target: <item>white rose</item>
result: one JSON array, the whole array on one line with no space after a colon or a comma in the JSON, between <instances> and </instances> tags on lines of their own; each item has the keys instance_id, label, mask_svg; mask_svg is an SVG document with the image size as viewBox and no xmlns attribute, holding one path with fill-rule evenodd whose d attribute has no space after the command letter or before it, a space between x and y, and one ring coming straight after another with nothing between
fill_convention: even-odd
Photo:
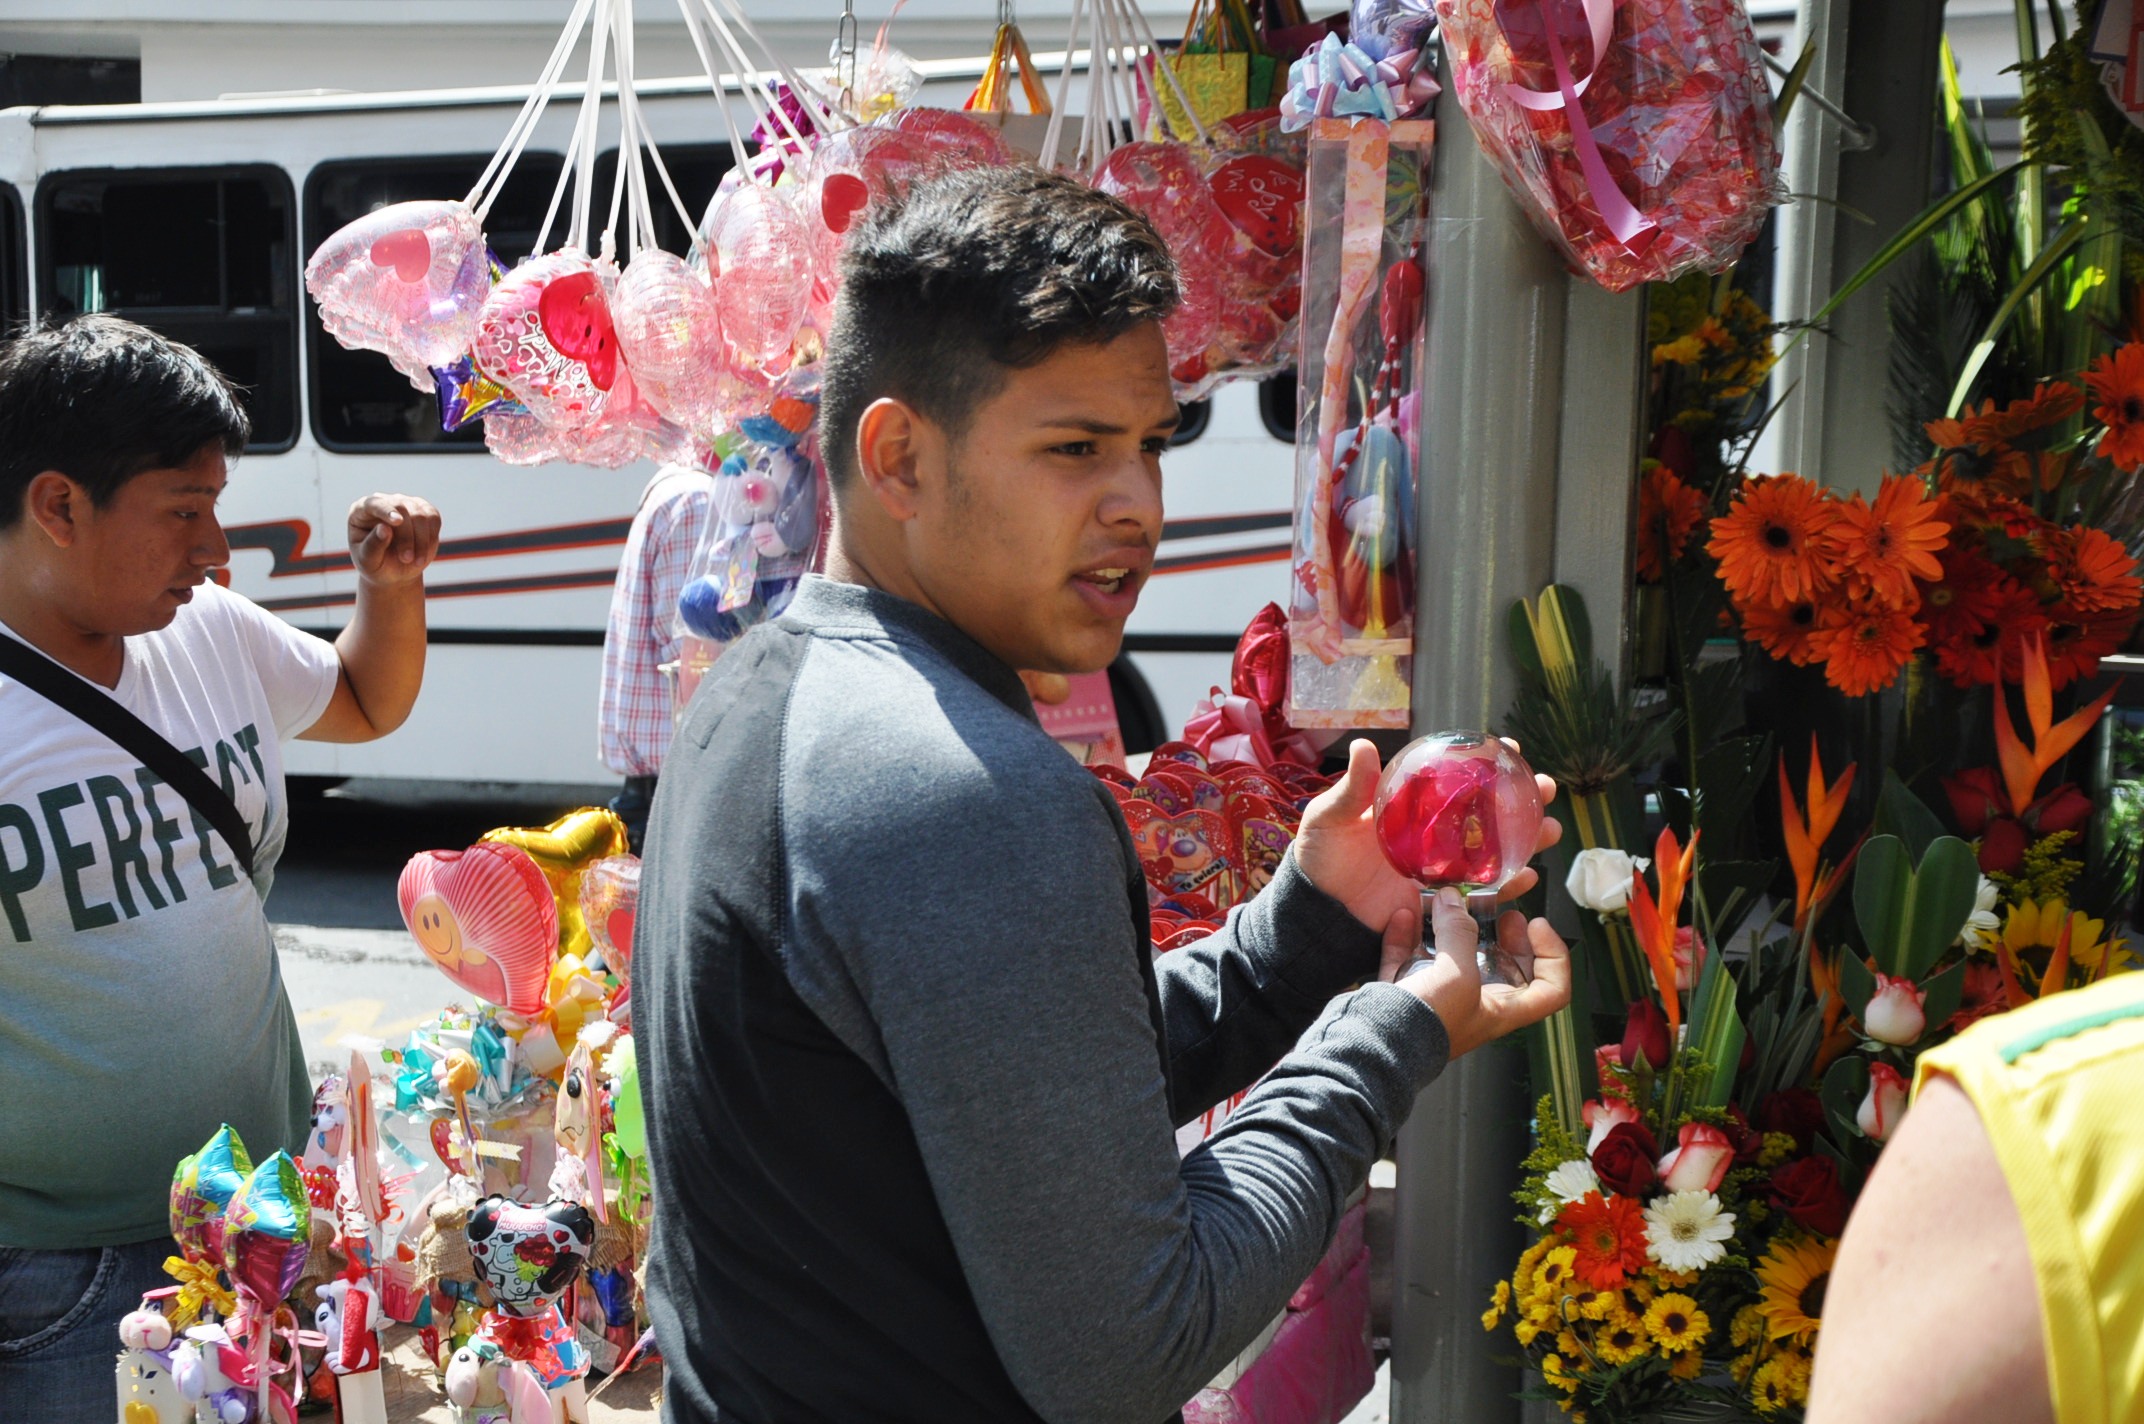
<instances>
[{"instance_id":1,"label":"white rose","mask_svg":"<svg viewBox=\"0 0 2144 1424\"><path fill-rule=\"evenodd\" d=\"M1604 914L1624 911L1626 907L1635 872L1648 868L1651 861L1611 848L1598 848L1578 851L1565 882L1566 891L1579 906Z\"/></svg>"}]
</instances>

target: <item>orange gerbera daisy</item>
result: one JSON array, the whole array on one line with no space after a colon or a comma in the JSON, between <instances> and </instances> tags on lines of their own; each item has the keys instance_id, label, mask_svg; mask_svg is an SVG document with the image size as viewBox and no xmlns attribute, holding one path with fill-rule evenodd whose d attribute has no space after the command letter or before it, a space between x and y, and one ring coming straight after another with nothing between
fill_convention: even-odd
<instances>
[{"instance_id":1,"label":"orange gerbera daisy","mask_svg":"<svg viewBox=\"0 0 2144 1424\"><path fill-rule=\"evenodd\" d=\"M1885 605L1911 612L1918 604L1915 580L1935 580L1943 573L1936 553L1946 546L1950 526L1916 480L1887 474L1872 505L1857 494L1838 508L1837 517L1824 534L1824 547L1853 587L1866 589Z\"/></svg>"},{"instance_id":2,"label":"orange gerbera daisy","mask_svg":"<svg viewBox=\"0 0 2144 1424\"><path fill-rule=\"evenodd\" d=\"M1873 597L1852 597L1826 605L1820 612L1814 650L1825 667L1827 682L1850 696L1864 696L1890 686L1915 650L1924 645L1924 630L1906 610Z\"/></svg>"},{"instance_id":3,"label":"orange gerbera daisy","mask_svg":"<svg viewBox=\"0 0 2144 1424\"><path fill-rule=\"evenodd\" d=\"M1642 1209L1635 1198L1618 1195L1606 1198L1594 1190L1563 1206L1557 1220L1558 1229L1570 1237L1576 1251L1575 1272L1581 1280L1596 1290L1614 1290L1646 1266L1646 1224Z\"/></svg>"},{"instance_id":4,"label":"orange gerbera daisy","mask_svg":"<svg viewBox=\"0 0 2144 1424\"><path fill-rule=\"evenodd\" d=\"M1682 557L1691 535L1703 519L1706 499L1664 464L1655 464L1645 472L1640 484L1636 563L1640 582L1657 583L1663 579L1667 568Z\"/></svg>"},{"instance_id":5,"label":"orange gerbera daisy","mask_svg":"<svg viewBox=\"0 0 2144 1424\"><path fill-rule=\"evenodd\" d=\"M1804 600L1792 604L1754 603L1742 609L1742 626L1745 637L1756 640L1773 658L1806 667L1817 660L1814 639L1818 625L1818 611L1815 602Z\"/></svg>"},{"instance_id":6,"label":"orange gerbera daisy","mask_svg":"<svg viewBox=\"0 0 2144 1424\"><path fill-rule=\"evenodd\" d=\"M2144 581L2138 578L2136 563L2123 545L2098 528L2082 526L2051 531L2041 541L2051 577L2062 592L2065 602L2082 612L2101 612L2134 608L2144 596Z\"/></svg>"},{"instance_id":7,"label":"orange gerbera daisy","mask_svg":"<svg viewBox=\"0 0 2144 1424\"><path fill-rule=\"evenodd\" d=\"M1962 688L1991 685L2000 680L2018 681L2022 671L2020 649L2023 636L2045 632L2048 618L2038 596L2007 574L1998 574L1986 593L1987 608L1982 629L1977 634L1933 644L1937 669L1948 680Z\"/></svg>"},{"instance_id":8,"label":"orange gerbera daisy","mask_svg":"<svg viewBox=\"0 0 2144 1424\"><path fill-rule=\"evenodd\" d=\"M2095 452L2124 470L2144 465L2144 342L2131 342L2098 359L2085 378L2098 402L2093 414L2106 428Z\"/></svg>"},{"instance_id":9,"label":"orange gerbera daisy","mask_svg":"<svg viewBox=\"0 0 2144 1424\"><path fill-rule=\"evenodd\" d=\"M1941 560L1942 574L1941 581L1923 586L1920 614L1930 648L1979 636L1996 606L1995 585L2002 573L1980 553L1955 545L1946 550Z\"/></svg>"},{"instance_id":10,"label":"orange gerbera daisy","mask_svg":"<svg viewBox=\"0 0 2144 1424\"><path fill-rule=\"evenodd\" d=\"M1998 414L1992 400L1985 403L1979 413L1969 415L1963 424L1967 438L1984 447L2013 443L2023 436L2056 424L2081 410L2084 403L2084 392L2064 380L2040 383L2030 397L2012 401Z\"/></svg>"},{"instance_id":11,"label":"orange gerbera daisy","mask_svg":"<svg viewBox=\"0 0 2144 1424\"><path fill-rule=\"evenodd\" d=\"M2045 650L2052 690L2060 690L2076 680L2096 674L2100 659L2118 650L2134 626L2136 616L2132 610L2087 612L2063 601L2048 608Z\"/></svg>"},{"instance_id":12,"label":"orange gerbera daisy","mask_svg":"<svg viewBox=\"0 0 2144 1424\"><path fill-rule=\"evenodd\" d=\"M1721 580L1739 604L1797 602L1825 590L1833 580L1821 538L1837 515L1836 506L1817 485L1797 475L1784 474L1746 480L1727 514L1711 521L1708 551L1719 561Z\"/></svg>"}]
</instances>

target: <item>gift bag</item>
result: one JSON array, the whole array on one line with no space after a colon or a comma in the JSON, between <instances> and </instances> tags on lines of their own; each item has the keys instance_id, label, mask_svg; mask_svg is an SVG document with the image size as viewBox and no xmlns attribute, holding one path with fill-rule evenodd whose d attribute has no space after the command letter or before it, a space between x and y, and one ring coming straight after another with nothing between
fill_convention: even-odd
<instances>
[{"instance_id":1,"label":"gift bag","mask_svg":"<svg viewBox=\"0 0 2144 1424\"><path fill-rule=\"evenodd\" d=\"M1047 116L1051 111L1051 102L1034 65L1029 48L1017 25L1006 23L999 26L981 79L962 107L967 111L989 114L1009 114L1012 109L1012 85L1015 77L1026 100L1030 114Z\"/></svg>"},{"instance_id":2,"label":"gift bag","mask_svg":"<svg viewBox=\"0 0 2144 1424\"><path fill-rule=\"evenodd\" d=\"M1151 117L1147 134L1153 139L1192 129L1174 87L1181 87L1200 126L1210 128L1247 109L1252 58L1247 37L1238 36L1210 0L1199 0L1188 20L1182 44L1177 54L1162 58L1176 76L1178 86L1151 85L1153 101L1160 111ZM1272 88L1271 61L1268 57L1265 88Z\"/></svg>"},{"instance_id":3,"label":"gift bag","mask_svg":"<svg viewBox=\"0 0 2144 1424\"><path fill-rule=\"evenodd\" d=\"M1574 267L1614 292L1693 270L1725 271L1755 236L1769 208L1786 197L1761 54L1741 0L1436 0L1451 81L1485 151L1534 223Z\"/></svg>"},{"instance_id":4,"label":"gift bag","mask_svg":"<svg viewBox=\"0 0 2144 1424\"><path fill-rule=\"evenodd\" d=\"M1404 728L1408 723L1414 579L1415 476L1420 448L1415 395L1423 343L1423 243L1433 122L1321 118L1311 124L1307 177L1309 210L1320 215L1305 238L1299 366L1296 506L1287 721L1297 728Z\"/></svg>"}]
</instances>

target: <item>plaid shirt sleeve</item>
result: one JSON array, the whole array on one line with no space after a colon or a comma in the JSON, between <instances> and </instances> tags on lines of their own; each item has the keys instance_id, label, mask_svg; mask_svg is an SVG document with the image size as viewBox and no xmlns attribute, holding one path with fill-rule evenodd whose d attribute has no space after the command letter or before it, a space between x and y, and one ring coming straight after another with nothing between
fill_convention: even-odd
<instances>
[{"instance_id":1,"label":"plaid shirt sleeve","mask_svg":"<svg viewBox=\"0 0 2144 1424\"><path fill-rule=\"evenodd\" d=\"M699 545L709 506L708 480L701 472L679 469L660 475L634 517L615 582L605 635L598 723L599 753L606 766L625 777L659 775L673 727L671 694L657 667L680 654L677 603Z\"/></svg>"}]
</instances>

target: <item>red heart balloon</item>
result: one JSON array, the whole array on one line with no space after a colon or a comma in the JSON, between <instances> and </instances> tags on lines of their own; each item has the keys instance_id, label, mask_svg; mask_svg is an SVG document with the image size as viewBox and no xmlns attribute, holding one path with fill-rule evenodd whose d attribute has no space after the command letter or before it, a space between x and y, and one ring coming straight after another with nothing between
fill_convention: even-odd
<instances>
[{"instance_id":1,"label":"red heart balloon","mask_svg":"<svg viewBox=\"0 0 2144 1424\"><path fill-rule=\"evenodd\" d=\"M838 172L828 176L821 187L820 204L822 221L829 231L837 234L846 232L856 216L868 202L870 194L867 184L856 175Z\"/></svg>"},{"instance_id":2,"label":"red heart balloon","mask_svg":"<svg viewBox=\"0 0 2144 1424\"><path fill-rule=\"evenodd\" d=\"M560 353L585 365L596 388L610 391L616 379L617 358L614 328L602 285L592 271L580 271L563 276L549 283L538 300L539 317L546 337Z\"/></svg>"},{"instance_id":3,"label":"red heart balloon","mask_svg":"<svg viewBox=\"0 0 2144 1424\"><path fill-rule=\"evenodd\" d=\"M380 268L393 270L396 276L404 282L414 284L424 280L430 269L432 258L430 242L424 230L411 228L391 232L374 241L369 252L372 263Z\"/></svg>"},{"instance_id":4,"label":"red heart balloon","mask_svg":"<svg viewBox=\"0 0 2144 1424\"><path fill-rule=\"evenodd\" d=\"M1301 239L1301 213L1306 192L1303 171L1271 156L1249 153L1230 160L1216 170L1209 181L1215 199L1232 224L1265 253L1282 257L1297 250Z\"/></svg>"},{"instance_id":5,"label":"red heart balloon","mask_svg":"<svg viewBox=\"0 0 2144 1424\"><path fill-rule=\"evenodd\" d=\"M398 883L398 897L405 923L422 949L452 981L481 998L527 1015L539 1012L557 944L557 906L551 887L532 858L519 847L485 840L464 851L423 851L407 863Z\"/></svg>"}]
</instances>

